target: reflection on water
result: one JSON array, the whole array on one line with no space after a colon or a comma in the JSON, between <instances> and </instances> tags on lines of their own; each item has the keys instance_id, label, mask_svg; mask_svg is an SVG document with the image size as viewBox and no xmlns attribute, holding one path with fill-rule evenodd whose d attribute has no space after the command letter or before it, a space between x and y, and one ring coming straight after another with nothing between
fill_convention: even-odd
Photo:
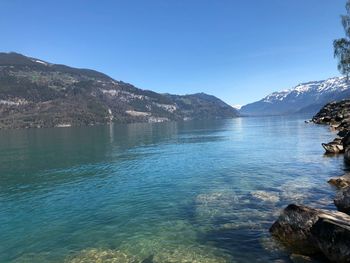
<instances>
[{"instance_id":1,"label":"reflection on water","mask_svg":"<svg viewBox=\"0 0 350 263\"><path fill-rule=\"evenodd\" d=\"M1 227L0 262L122 262L268 262L281 259L288 259L288 255L271 240L267 230L284 206L292 202L308 204L317 207L331 208L332 191L325 182L330 176L342 175L342 157L324 158L321 142L330 141L333 136L326 127L304 124L303 119L276 118L249 118L194 122L149 124L113 125L77 128L0 131L0 223Z\"/></svg>"}]
</instances>

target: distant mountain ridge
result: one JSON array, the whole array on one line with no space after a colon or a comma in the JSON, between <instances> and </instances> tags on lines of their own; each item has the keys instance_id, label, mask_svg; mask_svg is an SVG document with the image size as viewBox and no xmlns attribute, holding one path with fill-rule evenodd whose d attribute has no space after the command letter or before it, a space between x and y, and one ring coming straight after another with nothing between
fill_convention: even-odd
<instances>
[{"instance_id":1,"label":"distant mountain ridge","mask_svg":"<svg viewBox=\"0 0 350 263\"><path fill-rule=\"evenodd\" d=\"M126 123L135 122L157 122L199 119L231 118L239 116L238 111L216 97L202 93L187 95L160 94L149 90L143 90L122 81L117 81L102 73L94 70L73 68L65 65L54 64L35 58L28 57L17 53L0 53L0 128L18 128L41 127L70 126L91 125L112 122Z\"/></svg>"},{"instance_id":2,"label":"distant mountain ridge","mask_svg":"<svg viewBox=\"0 0 350 263\"><path fill-rule=\"evenodd\" d=\"M343 99L350 98L350 82L347 82L346 77L335 77L322 81L316 81L300 84L293 88L279 92L275 92L267 96L261 100L244 106L241 108L240 113L246 115L258 116L265 115L282 115L300 113L316 114L326 103L333 101L338 101Z\"/></svg>"}]
</instances>

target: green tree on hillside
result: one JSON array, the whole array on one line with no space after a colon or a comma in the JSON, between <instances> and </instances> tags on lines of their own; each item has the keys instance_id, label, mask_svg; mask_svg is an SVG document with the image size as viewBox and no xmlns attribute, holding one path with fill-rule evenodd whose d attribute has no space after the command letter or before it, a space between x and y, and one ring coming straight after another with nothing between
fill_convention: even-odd
<instances>
[{"instance_id":1,"label":"green tree on hillside","mask_svg":"<svg viewBox=\"0 0 350 263\"><path fill-rule=\"evenodd\" d=\"M346 7L347 14L341 17L346 36L345 38L338 39L334 41L333 46L334 44L334 55L338 60L338 70L344 75L346 75L347 79L348 80L349 80L350 68L350 0L347 0Z\"/></svg>"}]
</instances>

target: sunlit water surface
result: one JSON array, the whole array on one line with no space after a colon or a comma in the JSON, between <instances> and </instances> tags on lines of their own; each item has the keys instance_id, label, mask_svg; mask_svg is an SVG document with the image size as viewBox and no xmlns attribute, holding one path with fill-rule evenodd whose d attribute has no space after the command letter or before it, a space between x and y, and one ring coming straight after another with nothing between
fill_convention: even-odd
<instances>
[{"instance_id":1,"label":"sunlit water surface","mask_svg":"<svg viewBox=\"0 0 350 263\"><path fill-rule=\"evenodd\" d=\"M331 140L334 136L327 127L304 123L304 118L243 118L227 120L175 123L116 125L93 127L0 131L0 262L94 262L99 259L111 262L268 262L288 259L288 253L281 250L270 238L268 229L283 207L290 203L303 203L318 207L333 209L332 200L334 192L326 182L332 176L342 175L344 168L342 157L325 157L320 143Z\"/></svg>"}]
</instances>

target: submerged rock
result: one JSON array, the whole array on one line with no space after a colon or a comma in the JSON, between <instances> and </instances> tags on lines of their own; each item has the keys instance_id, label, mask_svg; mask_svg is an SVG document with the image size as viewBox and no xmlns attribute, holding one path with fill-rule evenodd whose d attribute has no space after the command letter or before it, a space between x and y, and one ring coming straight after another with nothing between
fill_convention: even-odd
<instances>
[{"instance_id":1,"label":"submerged rock","mask_svg":"<svg viewBox=\"0 0 350 263\"><path fill-rule=\"evenodd\" d=\"M196 247L190 247L180 246L180 247L170 250L165 249L155 254L153 260L154 263L227 263L231 261L227 258L224 258L216 255L208 251L204 248Z\"/></svg>"},{"instance_id":2,"label":"submerged rock","mask_svg":"<svg viewBox=\"0 0 350 263\"><path fill-rule=\"evenodd\" d=\"M275 192L258 191L247 194L240 194L227 191L223 192L215 192L198 195L195 201L194 218L197 224L207 228L206 231L221 231L243 229L266 229L266 226L271 223L271 219L276 215L278 211L274 204L279 201L279 195Z\"/></svg>"},{"instance_id":3,"label":"submerged rock","mask_svg":"<svg viewBox=\"0 0 350 263\"><path fill-rule=\"evenodd\" d=\"M185 220L175 220L160 223L157 227L157 229L152 229L152 232L146 233L135 234L127 238L119 245L118 249L129 255L134 255L143 260L142 263L188 263L192 262L203 263L224 263L233 262L231 257L225 252L210 244L202 245L198 243L198 235L205 233L203 229L197 226L195 227L189 222Z\"/></svg>"},{"instance_id":4,"label":"submerged rock","mask_svg":"<svg viewBox=\"0 0 350 263\"><path fill-rule=\"evenodd\" d=\"M203 219L207 219L214 218L220 216L228 216L233 213L232 208L238 204L242 204L244 202L250 200L241 200L242 198L234 193L230 192L214 192L210 193L200 194L195 198L195 209L196 217Z\"/></svg>"},{"instance_id":5,"label":"submerged rock","mask_svg":"<svg viewBox=\"0 0 350 263\"><path fill-rule=\"evenodd\" d=\"M308 207L295 205L289 205L283 212L277 221L272 226L270 229L271 234L295 253L307 255L323 254L327 259L333 262L350 262L350 217L343 213L324 210L314 209Z\"/></svg>"},{"instance_id":6,"label":"submerged rock","mask_svg":"<svg viewBox=\"0 0 350 263\"><path fill-rule=\"evenodd\" d=\"M225 263L232 262L232 258L214 247L210 246L195 244L184 244L180 245L175 242L176 238L176 232L174 235L173 240L162 240L157 237L151 237L148 239L142 239L137 242L129 243L122 245L129 254L133 253L143 259L138 263Z\"/></svg>"},{"instance_id":7,"label":"submerged rock","mask_svg":"<svg viewBox=\"0 0 350 263\"><path fill-rule=\"evenodd\" d=\"M291 261L294 263L315 263L318 261L313 260L311 257L303 255L297 254L292 254L290 257Z\"/></svg>"},{"instance_id":8,"label":"submerged rock","mask_svg":"<svg viewBox=\"0 0 350 263\"><path fill-rule=\"evenodd\" d=\"M143 259L141 263L154 263L154 255L150 255L150 256L146 258L144 260Z\"/></svg>"},{"instance_id":9,"label":"submerged rock","mask_svg":"<svg viewBox=\"0 0 350 263\"><path fill-rule=\"evenodd\" d=\"M108 250L98 249L87 249L89 250L84 250L82 251L78 254L70 258L65 261L67 263L138 263L142 262L141 260L136 258L137 257L132 256L120 251L116 250L106 249Z\"/></svg>"},{"instance_id":10,"label":"submerged rock","mask_svg":"<svg viewBox=\"0 0 350 263\"><path fill-rule=\"evenodd\" d=\"M342 212L349 213L350 211L350 189L348 186L347 188L341 189L337 194L334 200L334 203L338 210Z\"/></svg>"},{"instance_id":11,"label":"submerged rock","mask_svg":"<svg viewBox=\"0 0 350 263\"><path fill-rule=\"evenodd\" d=\"M15 259L10 262L15 263L31 263L36 262L34 263L41 262L57 262L57 259L54 258L50 252L39 252L37 253L26 253Z\"/></svg>"},{"instance_id":12,"label":"submerged rock","mask_svg":"<svg viewBox=\"0 0 350 263\"><path fill-rule=\"evenodd\" d=\"M269 202L274 203L281 201L280 200L278 193L263 191L254 191L250 193L255 198L265 202Z\"/></svg>"},{"instance_id":13,"label":"submerged rock","mask_svg":"<svg viewBox=\"0 0 350 263\"><path fill-rule=\"evenodd\" d=\"M310 188L311 190L315 186L308 177L302 177L300 178L296 178L293 180L287 182L278 187L282 201L286 202L297 203L301 203L308 199L310 195Z\"/></svg>"},{"instance_id":14,"label":"submerged rock","mask_svg":"<svg viewBox=\"0 0 350 263\"><path fill-rule=\"evenodd\" d=\"M264 237L259 240L260 242L261 247L266 250L270 252L270 253L281 252L281 251L285 252L285 247L282 246L280 242L277 241L277 240L270 236L265 236L267 237Z\"/></svg>"}]
</instances>

